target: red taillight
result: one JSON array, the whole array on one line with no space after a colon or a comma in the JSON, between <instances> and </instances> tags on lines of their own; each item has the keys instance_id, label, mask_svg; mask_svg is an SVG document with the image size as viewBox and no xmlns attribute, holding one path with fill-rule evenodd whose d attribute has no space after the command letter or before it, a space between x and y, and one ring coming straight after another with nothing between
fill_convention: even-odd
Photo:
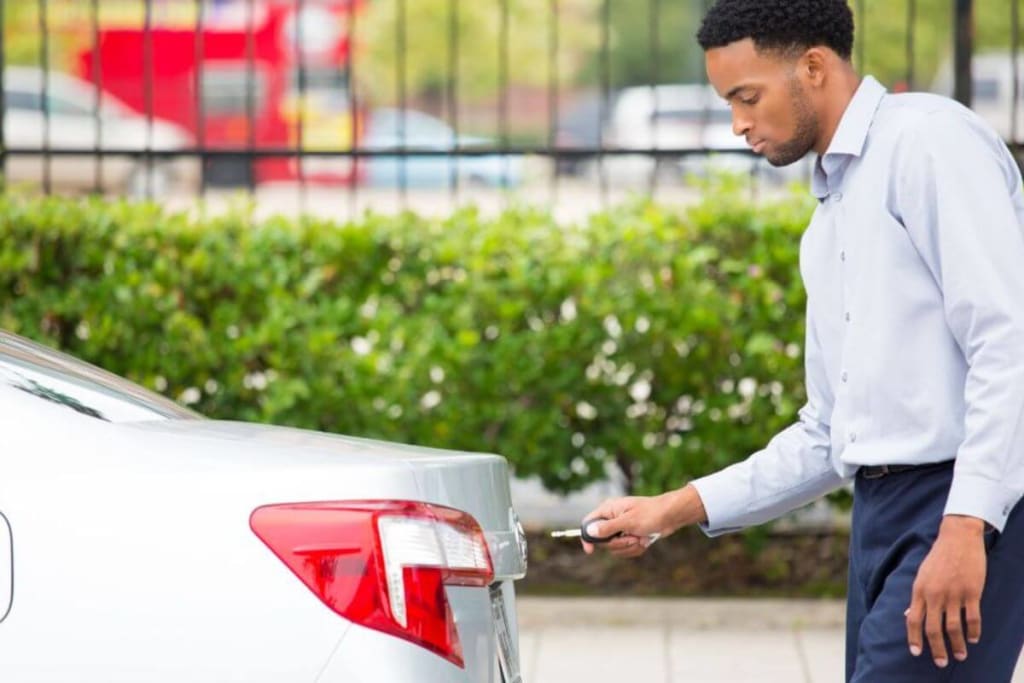
<instances>
[{"instance_id":1,"label":"red taillight","mask_svg":"<svg viewBox=\"0 0 1024 683\"><path fill-rule=\"evenodd\" d=\"M441 506L405 501L350 501L333 503L308 503L269 505L255 509L249 523L257 536L329 607L352 622L406 639L429 649L461 667L465 664L453 616L445 591L445 585L486 586L493 581L493 566L483 533L475 519L467 513Z\"/></svg>"}]
</instances>

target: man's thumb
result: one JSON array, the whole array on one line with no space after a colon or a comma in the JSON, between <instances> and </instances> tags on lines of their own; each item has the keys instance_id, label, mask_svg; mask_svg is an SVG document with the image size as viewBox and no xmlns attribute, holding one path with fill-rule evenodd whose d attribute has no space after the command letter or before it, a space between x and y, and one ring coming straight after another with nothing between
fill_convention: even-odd
<instances>
[{"instance_id":1,"label":"man's thumb","mask_svg":"<svg viewBox=\"0 0 1024 683\"><path fill-rule=\"evenodd\" d=\"M617 517L609 519L597 519L585 521L584 525L584 529L588 535L596 540L604 540L609 539L619 533L623 532L628 515L624 514Z\"/></svg>"}]
</instances>

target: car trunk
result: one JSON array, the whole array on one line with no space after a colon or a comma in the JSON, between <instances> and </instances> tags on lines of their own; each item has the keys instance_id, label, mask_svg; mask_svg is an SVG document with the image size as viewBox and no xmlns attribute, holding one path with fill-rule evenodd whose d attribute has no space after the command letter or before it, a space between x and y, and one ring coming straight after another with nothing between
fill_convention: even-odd
<instances>
[{"instance_id":1,"label":"car trunk","mask_svg":"<svg viewBox=\"0 0 1024 683\"><path fill-rule=\"evenodd\" d=\"M192 439L215 440L223 446L215 450L220 466L236 460L249 476L274 479L279 500L261 500L265 503L293 501L410 500L453 508L470 514L482 527L494 569L494 580L487 588L447 586L446 591L462 641L466 681L516 681L518 673L518 631L515 613L514 581L526 573L526 540L510 500L507 460L495 455L448 451L280 427L204 420L170 421L132 425L136 429ZM504 665L505 679L498 674L499 665Z\"/></svg>"}]
</instances>

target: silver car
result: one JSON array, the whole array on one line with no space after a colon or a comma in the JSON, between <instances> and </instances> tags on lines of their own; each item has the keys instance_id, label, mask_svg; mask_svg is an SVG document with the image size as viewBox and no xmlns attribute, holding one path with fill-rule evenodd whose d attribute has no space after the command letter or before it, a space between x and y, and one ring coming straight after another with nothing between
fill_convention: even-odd
<instances>
[{"instance_id":1,"label":"silver car","mask_svg":"<svg viewBox=\"0 0 1024 683\"><path fill-rule=\"evenodd\" d=\"M11 683L74 681L79 683L150 682L377 682L511 683L520 680L514 583L526 570L525 540L510 501L507 462L499 456L441 451L285 428L207 420L125 380L11 334L0 332L0 643L0 680Z\"/></svg>"},{"instance_id":2,"label":"silver car","mask_svg":"<svg viewBox=\"0 0 1024 683\"><path fill-rule=\"evenodd\" d=\"M12 184L43 185L46 160L39 150L125 150L132 155L103 157L101 173L97 176L97 161L94 155L52 155L48 162L51 187L59 190L84 191L93 189L99 178L101 190L136 197L165 195L172 189L191 192L198 188L200 164L196 158L181 157L170 159L157 156L148 161L141 155L144 150L167 152L192 147L191 137L184 129L170 122L157 119L150 121L107 92L102 95L97 115L95 87L67 73L43 71L33 67L9 67L4 70L4 94L3 131L9 154L6 161L6 180Z\"/></svg>"}]
</instances>

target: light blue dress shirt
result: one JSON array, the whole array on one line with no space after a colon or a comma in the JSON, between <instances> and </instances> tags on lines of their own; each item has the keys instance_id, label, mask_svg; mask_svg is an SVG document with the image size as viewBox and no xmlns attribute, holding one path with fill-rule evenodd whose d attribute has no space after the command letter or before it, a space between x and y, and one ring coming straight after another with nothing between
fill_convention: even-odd
<instances>
[{"instance_id":1,"label":"light blue dress shirt","mask_svg":"<svg viewBox=\"0 0 1024 683\"><path fill-rule=\"evenodd\" d=\"M805 353L807 400L796 422L745 461L693 482L709 515L705 532L715 535L771 520L842 485L863 465L923 464L956 458L954 476L944 513L979 517L1000 530L1024 490L1024 200L1020 172L1005 145L977 115L950 99L926 94L888 94L874 78L865 77L845 112L828 150L817 162L811 188L820 201L801 242L801 271L808 297Z\"/></svg>"}]
</instances>

